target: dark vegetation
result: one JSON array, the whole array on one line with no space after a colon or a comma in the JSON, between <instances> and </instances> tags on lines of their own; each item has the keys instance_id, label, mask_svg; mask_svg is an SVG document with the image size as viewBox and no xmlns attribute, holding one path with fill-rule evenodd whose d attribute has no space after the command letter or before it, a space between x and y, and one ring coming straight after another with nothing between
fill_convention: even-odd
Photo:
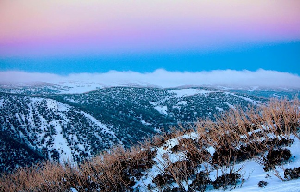
<instances>
[{"instance_id":1,"label":"dark vegetation","mask_svg":"<svg viewBox=\"0 0 300 192\"><path fill-rule=\"evenodd\" d=\"M269 150L267 156L263 158L264 164L264 169L265 171L269 171L270 169L274 169L276 165L280 165L285 162L288 161L291 156L291 154L290 150L286 149L280 149L276 150Z\"/></svg>"},{"instance_id":2,"label":"dark vegetation","mask_svg":"<svg viewBox=\"0 0 300 192\"><path fill-rule=\"evenodd\" d=\"M218 177L217 178L213 183L212 182L214 188L217 189L221 188L221 187L225 189L229 186L227 185L236 185L238 180L241 178L241 175L236 173L232 173L228 174L224 174Z\"/></svg>"},{"instance_id":3,"label":"dark vegetation","mask_svg":"<svg viewBox=\"0 0 300 192\"><path fill-rule=\"evenodd\" d=\"M10 170L16 169L18 167L26 166L30 166L33 162L37 163L45 160L44 156L40 153L33 149L28 146L21 141L16 140L9 135L4 133L5 132L0 132L0 154L2 154L0 157L0 173L3 172L7 172ZM3 157L9 157L14 159L14 161L7 161L3 160ZM22 158L22 156L26 156L27 158L26 159Z\"/></svg>"},{"instance_id":4,"label":"dark vegetation","mask_svg":"<svg viewBox=\"0 0 300 192\"><path fill-rule=\"evenodd\" d=\"M259 181L258 183L258 187L264 187L268 185L268 182L264 181Z\"/></svg>"},{"instance_id":5,"label":"dark vegetation","mask_svg":"<svg viewBox=\"0 0 300 192\"><path fill-rule=\"evenodd\" d=\"M300 177L300 167L296 168L290 169L286 169L284 172L284 178L288 179L286 180L296 179Z\"/></svg>"}]
</instances>

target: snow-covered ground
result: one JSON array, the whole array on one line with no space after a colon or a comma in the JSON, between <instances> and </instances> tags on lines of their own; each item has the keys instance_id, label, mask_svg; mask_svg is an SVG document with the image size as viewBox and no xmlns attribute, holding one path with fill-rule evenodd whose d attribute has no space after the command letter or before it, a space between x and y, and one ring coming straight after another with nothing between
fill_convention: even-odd
<instances>
[{"instance_id":1,"label":"snow-covered ground","mask_svg":"<svg viewBox=\"0 0 300 192\"><path fill-rule=\"evenodd\" d=\"M285 191L294 192L300 192L300 179L298 179L287 181L282 181L276 176L276 172L274 171L265 172L262 165L258 163L257 159L253 159L241 163L236 165L237 169L243 167L241 171L245 178L245 181L242 186L239 186L231 191L235 192L256 191L261 191L268 192L266 191L283 192L287 192ZM284 178L284 169L291 168L295 168L300 167L300 142L298 138L294 137L294 143L289 147L285 147L291 151L292 156L295 156L291 161L281 166L277 166L276 169L282 178ZM268 185L262 188L257 186L259 181L264 181L268 182ZM215 191L220 191L218 190L212 190Z\"/></svg>"},{"instance_id":2,"label":"snow-covered ground","mask_svg":"<svg viewBox=\"0 0 300 192\"><path fill-rule=\"evenodd\" d=\"M220 191L246 192L251 191L260 191L265 192L270 191L279 192L283 192L287 191L292 192L300 192L300 179L282 181L276 174L276 173L280 175L280 177L284 179L284 169L291 168L295 168L300 167L300 141L297 137L291 136L292 139L294 139L294 143L290 146L284 148L291 150L292 157L288 162L280 166L276 166L276 170L272 170L267 172L264 171L263 166L259 161L261 157L255 157L237 164L234 167L235 172L240 169L238 173L242 175L243 181L238 182L236 186L229 186L226 190L221 188L219 189L208 188L207 191L215 192ZM171 150L174 146L178 144L179 139L184 138L190 138L194 139L197 138L197 134L195 132L185 135L181 136L177 138L170 139L161 147L157 148L157 154L154 159L155 163L153 167L145 172L144 176L142 176L140 180L138 180L134 188L138 188L141 191L149 191L145 186L153 186L152 191L160 191L160 188L155 188L152 180L159 174L163 174L164 167L169 163L173 163L177 161L181 161L186 159L185 153L181 152L174 154ZM213 170L209 176L211 180L215 180L222 171L226 173L230 173L230 168L226 168L222 167L224 168L218 170L211 168ZM259 181L264 181L268 183L265 187L259 187L258 185ZM189 180L188 183L184 182L182 183L186 190L188 190L188 185L192 183L192 180ZM207 150L212 154L214 153L214 149L210 146ZM178 188L178 185L174 182L170 185Z\"/></svg>"},{"instance_id":3,"label":"snow-covered ground","mask_svg":"<svg viewBox=\"0 0 300 192\"><path fill-rule=\"evenodd\" d=\"M160 113L164 115L165 115L169 114L167 113L168 109L167 106L155 106L154 109L155 109Z\"/></svg>"},{"instance_id":4,"label":"snow-covered ground","mask_svg":"<svg viewBox=\"0 0 300 192\"><path fill-rule=\"evenodd\" d=\"M100 122L100 121L96 119L91 115L85 112L80 112L91 121L89 122L91 123L97 127L98 127L98 131L103 133L108 134L112 136L112 138L116 138L117 140L117 138L114 132L105 125ZM99 136L97 137L100 138L101 140L101 138L96 131L94 134ZM120 144L122 144L121 140L120 142L119 140Z\"/></svg>"},{"instance_id":5,"label":"snow-covered ground","mask_svg":"<svg viewBox=\"0 0 300 192\"><path fill-rule=\"evenodd\" d=\"M67 89L61 90L60 94L76 94L83 93L99 89L104 87L103 85L99 83L87 82L63 82L59 84Z\"/></svg>"},{"instance_id":6,"label":"snow-covered ground","mask_svg":"<svg viewBox=\"0 0 300 192\"><path fill-rule=\"evenodd\" d=\"M257 103L257 102L247 97L237 95L233 93L229 92L224 92L225 94L230 95L241 98L241 99L245 99L244 100L254 104L255 106Z\"/></svg>"},{"instance_id":7,"label":"snow-covered ground","mask_svg":"<svg viewBox=\"0 0 300 192\"><path fill-rule=\"evenodd\" d=\"M176 95L176 97L185 97L192 96L197 94L201 94L205 95L213 91L210 91L202 89L179 89L177 90L170 90L169 93L175 93Z\"/></svg>"},{"instance_id":8,"label":"snow-covered ground","mask_svg":"<svg viewBox=\"0 0 300 192\"><path fill-rule=\"evenodd\" d=\"M63 163L64 162L70 162L74 163L74 160L71 153L72 150L71 149L69 146L68 142L66 138L64 138L61 125L60 126L60 122L56 121L52 121L51 123L50 121L50 125L52 125L55 127L56 135L52 136L54 137L53 145L52 148L59 152L60 156L58 157L60 158L59 161Z\"/></svg>"}]
</instances>

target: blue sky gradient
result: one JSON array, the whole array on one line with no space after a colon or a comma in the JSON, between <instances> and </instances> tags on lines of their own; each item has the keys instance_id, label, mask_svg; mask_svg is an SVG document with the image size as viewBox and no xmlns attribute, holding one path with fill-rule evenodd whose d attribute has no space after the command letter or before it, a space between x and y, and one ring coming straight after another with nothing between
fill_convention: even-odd
<instances>
[{"instance_id":1,"label":"blue sky gradient","mask_svg":"<svg viewBox=\"0 0 300 192\"><path fill-rule=\"evenodd\" d=\"M103 73L113 70L118 71L152 72L158 69L164 69L168 71L193 72L231 69L232 70L244 70L255 71L259 69L287 72L300 75L300 42L291 42L287 43L259 44L220 50L205 52L190 51L180 52L144 53L121 54L78 56L80 55L70 56L42 56L38 57L30 56L0 57L0 71L17 71L54 73L62 75L66 75L72 73L80 73L84 72L93 73Z\"/></svg>"}]
</instances>

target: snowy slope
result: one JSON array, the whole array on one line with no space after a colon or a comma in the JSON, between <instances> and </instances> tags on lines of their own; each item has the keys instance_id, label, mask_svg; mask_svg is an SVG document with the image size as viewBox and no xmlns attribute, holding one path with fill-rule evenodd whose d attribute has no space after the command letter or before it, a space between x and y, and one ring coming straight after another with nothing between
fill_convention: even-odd
<instances>
[{"instance_id":1,"label":"snowy slope","mask_svg":"<svg viewBox=\"0 0 300 192\"><path fill-rule=\"evenodd\" d=\"M212 88L198 87L164 89L149 87L117 87L103 88L85 93L75 94L59 94L72 89L83 90L88 87L94 89L94 84L76 85L72 84L59 86L46 84L33 86L5 87L6 93L0 91L0 131L10 136L9 140L17 140L45 158L52 160L77 162L90 157L117 144L128 147L163 130L168 131L170 127L188 124L192 124L199 119L211 118L237 105L243 107L250 105L254 106L268 99L245 94ZM6 158L2 161L8 161L10 155L2 155ZM17 154L16 150L11 154Z\"/></svg>"},{"instance_id":2,"label":"snowy slope","mask_svg":"<svg viewBox=\"0 0 300 192\"><path fill-rule=\"evenodd\" d=\"M241 185L240 185L235 189L230 190L234 192L255 191L265 191L286 192L284 191L299 192L300 190L300 180L298 179L287 181L283 181L278 178L275 171L264 172L262 165L258 163L258 160L254 158L254 159L243 162L236 165L236 169L242 168L241 172L245 178L245 182ZM290 150L292 155L295 156L289 163L285 163L282 167L277 165L276 170L284 180L284 169L291 168L295 168L300 167L300 140L295 137L291 138L294 139L294 143L289 147L284 147ZM262 188L257 186L259 181L264 181L268 182L268 185ZM210 190L213 191L221 191L219 190ZM211 176L214 177L216 176Z\"/></svg>"},{"instance_id":3,"label":"snowy slope","mask_svg":"<svg viewBox=\"0 0 300 192\"><path fill-rule=\"evenodd\" d=\"M64 103L62 103L52 99L37 97L32 97L16 95L1 95L3 103L1 108L0 129L1 134L10 135L5 142L13 142L15 140L20 142L20 148L24 145L35 151L46 159L57 160L60 162L75 162L83 160L89 156L97 154L103 149L107 149L116 144L122 144L111 129L89 114ZM4 152L0 151L3 164L7 161L14 161L8 156L3 156ZM1 145L7 145L6 143L2 143ZM23 156L19 158L28 158Z\"/></svg>"},{"instance_id":4,"label":"snowy slope","mask_svg":"<svg viewBox=\"0 0 300 192\"><path fill-rule=\"evenodd\" d=\"M236 171L240 169L238 173L242 175L243 181L238 182L236 186L231 186L229 185L227 189L222 188L220 189L207 188L206 191L216 192L219 191L231 191L235 192L250 191L268 191L283 192L287 191L296 192L300 191L299 179L289 180L289 181L284 178L284 170L288 168L296 168L300 167L300 142L299 138L293 136L290 138L295 140L292 145L285 148L290 150L292 155L294 156L290 161L286 163L281 166L276 166L276 170L272 170L267 172L264 171L263 166L260 162L260 157L255 157L249 160L244 161L239 163L234 166L234 170ZM178 140L184 138L189 138L194 139L198 137L196 133L192 132L192 133L181 136L177 138L173 138L165 142L165 144L157 149L157 154L154 158L155 163L151 169L146 170L140 180L137 181L134 187L137 191L149 191L148 186L153 186L150 191L161 191L161 187L156 187L153 183L153 178L160 174L164 173L164 169L169 163L173 163L186 160L186 155L182 152L174 154L171 150L174 146L178 145ZM226 173L230 173L230 168L223 168L221 169L213 169L209 176L210 180L215 180L218 174L222 173L222 171ZM183 181L183 186L187 192L189 190L188 186L193 182L190 179L187 183ZM263 187L258 186L259 181L265 181L269 184ZM175 182L169 184L170 188L179 187L176 182ZM283 181L275 174L277 173L286 181ZM210 151L211 155L215 152L210 148L207 150ZM199 171L202 171L201 167Z\"/></svg>"}]
</instances>

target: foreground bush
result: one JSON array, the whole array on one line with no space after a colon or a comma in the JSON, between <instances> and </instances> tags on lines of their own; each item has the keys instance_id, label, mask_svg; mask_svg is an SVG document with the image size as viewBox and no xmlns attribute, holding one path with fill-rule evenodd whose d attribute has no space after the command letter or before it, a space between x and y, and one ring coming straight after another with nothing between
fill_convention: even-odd
<instances>
[{"instance_id":1,"label":"foreground bush","mask_svg":"<svg viewBox=\"0 0 300 192\"><path fill-rule=\"evenodd\" d=\"M199 168L205 163L216 169L233 166L237 162L261 155L267 171L288 160L291 156L290 152L280 147L291 145L293 141L290 136L299 137L300 116L299 111L299 100L290 101L286 100L271 100L268 105L263 105L256 108L252 108L245 112L239 109L228 111L214 121L207 120L197 122L193 128L188 130L179 130L154 137L140 145L127 149L117 147L77 166L72 166L68 164L63 165L53 162L46 162L27 168L20 168L12 174L2 175L0 179L0 191L69 191L72 187L78 191L131 191L146 172L158 163L162 163L160 173L152 177L152 183L144 187L150 190L156 188L168 190L171 183L177 183L177 190L184 190L183 183L192 178L193 182L188 186L190 190L204 191L207 186L226 189L228 185L235 185L242 180L241 176L238 171L221 174L213 181L208 177L210 170L198 172ZM158 155L157 148L168 150L172 154L185 156L183 160L172 162L167 155L163 156L165 162L159 162L154 158ZM290 179L299 178L299 169L288 169L285 173L286 178ZM167 142L175 138L179 143L169 148ZM187 138L183 136L194 133L195 137ZM207 148L214 148L214 153L210 154ZM268 151L267 157L262 156Z\"/></svg>"}]
</instances>

